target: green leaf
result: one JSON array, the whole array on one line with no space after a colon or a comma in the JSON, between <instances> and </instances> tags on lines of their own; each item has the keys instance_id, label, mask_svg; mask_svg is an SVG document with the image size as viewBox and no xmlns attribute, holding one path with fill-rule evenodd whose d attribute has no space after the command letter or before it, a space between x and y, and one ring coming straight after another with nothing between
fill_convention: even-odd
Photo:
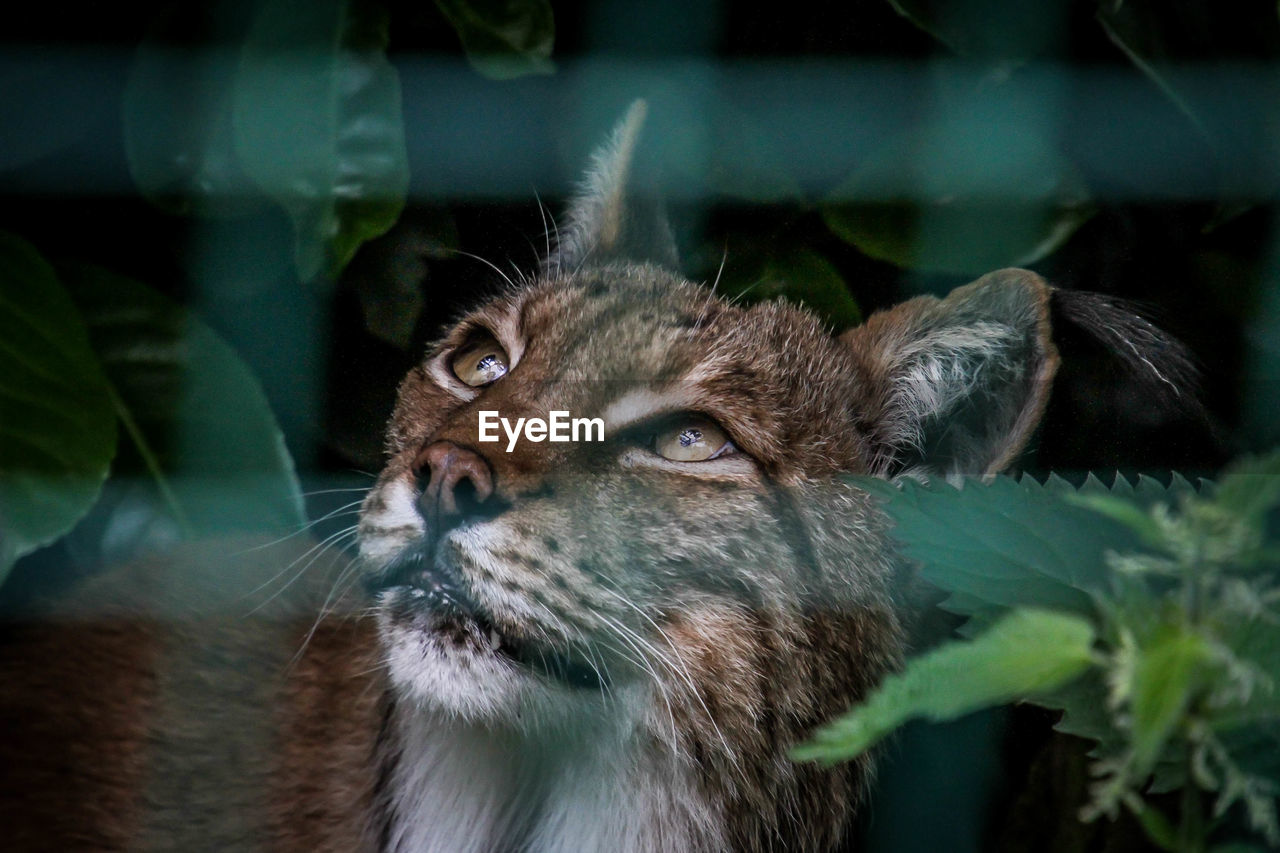
<instances>
[{"instance_id":1,"label":"green leaf","mask_svg":"<svg viewBox=\"0 0 1280 853\"><path fill-rule=\"evenodd\" d=\"M116 447L116 427L109 388L78 311L50 265L30 244L11 234L0 232L0 581L17 558L62 536L93 507L106 476Z\"/></svg>"},{"instance_id":2,"label":"green leaf","mask_svg":"<svg viewBox=\"0 0 1280 853\"><path fill-rule=\"evenodd\" d=\"M827 323L837 330L850 327L862 321L861 313L844 280L834 266L823 256L809 249L801 247L779 252L762 253L735 260L733 272L724 276L715 288L724 297L749 304L781 298L803 305L816 313Z\"/></svg>"},{"instance_id":3,"label":"green leaf","mask_svg":"<svg viewBox=\"0 0 1280 853\"><path fill-rule=\"evenodd\" d=\"M1003 267L1029 265L1058 249L1094 212L1082 179L1056 150L1049 135L1032 127L1012 127L998 106L983 102L964 109L958 103L951 118L945 114L930 125L891 140L829 195L821 210L825 223L836 235L871 257L921 272L974 275ZM1020 111L1016 97L1006 110Z\"/></svg>"},{"instance_id":4,"label":"green leaf","mask_svg":"<svg viewBox=\"0 0 1280 853\"><path fill-rule=\"evenodd\" d=\"M238 356L213 331L176 303L138 282L89 265L67 265L60 270L88 327L88 335L114 390L117 409L128 436L116 473L129 485L146 484L161 512L146 523L153 530L173 525L183 535L200 538L233 532L295 528L304 521L300 490L289 453L259 385ZM138 525L135 500L123 502L135 510L130 523Z\"/></svg>"},{"instance_id":5,"label":"green leaf","mask_svg":"<svg viewBox=\"0 0 1280 853\"><path fill-rule=\"evenodd\" d=\"M1055 727L1058 731L1096 742L1108 750L1121 747L1122 741L1121 735L1115 728L1109 712L1107 688L1100 670L1091 670L1082 677L1060 687L1037 698L1035 703L1048 708L1062 710L1064 714Z\"/></svg>"},{"instance_id":6,"label":"green leaf","mask_svg":"<svg viewBox=\"0 0 1280 853\"><path fill-rule=\"evenodd\" d=\"M551 74L556 69L550 58L554 43L555 28L553 12L548 0L436 0L436 5L457 32L471 65L482 74L493 79L504 80L534 74Z\"/></svg>"},{"instance_id":7,"label":"green leaf","mask_svg":"<svg viewBox=\"0 0 1280 853\"><path fill-rule=\"evenodd\" d=\"M1153 518L1131 499L1124 499L1107 495L1081 495L1067 495L1068 500L1078 505L1092 510L1130 528L1147 544L1156 548L1166 547L1165 537L1159 525Z\"/></svg>"},{"instance_id":8,"label":"green leaf","mask_svg":"<svg viewBox=\"0 0 1280 853\"><path fill-rule=\"evenodd\" d=\"M1166 817L1158 809L1147 803L1141 802L1125 801L1130 810L1137 819L1151 841L1158 845L1161 849L1175 853L1183 849L1179 834Z\"/></svg>"},{"instance_id":9,"label":"green leaf","mask_svg":"<svg viewBox=\"0 0 1280 853\"><path fill-rule=\"evenodd\" d=\"M233 145L231 125L231 97L237 65L236 53L222 46L223 40L239 36L225 6L177 3L162 11L135 53L123 97L123 140L130 174L142 195L168 213L208 216L233 216L250 212L267 203L240 164Z\"/></svg>"},{"instance_id":10,"label":"green leaf","mask_svg":"<svg viewBox=\"0 0 1280 853\"><path fill-rule=\"evenodd\" d=\"M251 27L236 76L232 107L234 146L243 167L254 181L289 212L296 234L295 254L300 277L307 281L322 273L332 278L342 270L362 243L389 230L402 212L409 182L398 75L385 56L388 37L386 15L356 0L265 0Z\"/></svg>"},{"instance_id":11,"label":"green leaf","mask_svg":"<svg viewBox=\"0 0 1280 853\"><path fill-rule=\"evenodd\" d=\"M1134 758L1135 771L1141 776L1153 768L1165 744L1183 718L1194 694L1201 687L1201 677L1210 659L1210 649L1204 639L1196 633L1171 628L1161 633L1153 642L1138 648L1129 693L1131 700Z\"/></svg>"},{"instance_id":12,"label":"green leaf","mask_svg":"<svg viewBox=\"0 0 1280 853\"><path fill-rule=\"evenodd\" d=\"M887 677L865 702L840 719L818 730L809 742L792 750L794 760L818 760L829 763L856 757L909 719L921 717L933 720L947 720L984 708L1039 694L1055 688L1083 673L1092 663L1093 628L1087 620L1066 614L1027 608L1012 611L972 641L949 643L910 661L901 673Z\"/></svg>"},{"instance_id":13,"label":"green leaf","mask_svg":"<svg viewBox=\"0 0 1280 853\"><path fill-rule=\"evenodd\" d=\"M1226 644L1236 659L1244 663L1256 675L1245 684L1239 675L1232 686L1245 697L1243 702L1231 702L1219 718L1219 725L1225 728L1248 723L1280 722L1280 622L1259 612L1246 612L1224 608L1214 629L1217 637ZM1280 769L1280 751L1274 756Z\"/></svg>"},{"instance_id":14,"label":"green leaf","mask_svg":"<svg viewBox=\"0 0 1280 853\"><path fill-rule=\"evenodd\" d=\"M1251 525L1257 525L1268 511L1280 503L1280 452L1274 452L1261 458L1246 458L1233 464L1219 480L1213 500L1220 508Z\"/></svg>"},{"instance_id":15,"label":"green leaf","mask_svg":"<svg viewBox=\"0 0 1280 853\"><path fill-rule=\"evenodd\" d=\"M975 613L974 602L988 607L1039 606L1093 615L1093 596L1105 590L1107 577L1103 556L1107 550L1130 547L1137 539L1127 527L1071 504L1027 476L1020 481L998 476L988 484L970 479L961 490L939 479L926 484L907 480L900 488L872 478L855 478L857 486L881 497L894 523L892 534L907 555L921 564L921 577L944 591L965 596L955 600L971 603L960 613Z\"/></svg>"}]
</instances>

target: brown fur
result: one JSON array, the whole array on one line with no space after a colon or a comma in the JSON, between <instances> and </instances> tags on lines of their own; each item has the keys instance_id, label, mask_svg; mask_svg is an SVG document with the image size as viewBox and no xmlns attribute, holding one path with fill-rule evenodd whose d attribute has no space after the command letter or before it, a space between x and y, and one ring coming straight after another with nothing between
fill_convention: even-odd
<instances>
[{"instance_id":1,"label":"brown fur","mask_svg":"<svg viewBox=\"0 0 1280 853\"><path fill-rule=\"evenodd\" d=\"M6 625L0 648L0 825L5 826L6 850L260 849L345 851L361 848L374 777L370 760L382 693L376 666L376 643L366 623L333 616L320 622L299 660L290 662L315 623L325 589L317 576L279 596L273 577L306 550L281 546L247 554L245 541L227 540L177 551L164 560L149 560L89 584L68 599L22 623Z\"/></svg>"},{"instance_id":2,"label":"brown fur","mask_svg":"<svg viewBox=\"0 0 1280 853\"><path fill-rule=\"evenodd\" d=\"M154 706L156 642L149 625L106 617L78 625L50 623L7 626L2 648L22 648L22 658L2 657L0 664L0 768L0 820L9 850L126 850L138 834L148 732Z\"/></svg>"}]
</instances>

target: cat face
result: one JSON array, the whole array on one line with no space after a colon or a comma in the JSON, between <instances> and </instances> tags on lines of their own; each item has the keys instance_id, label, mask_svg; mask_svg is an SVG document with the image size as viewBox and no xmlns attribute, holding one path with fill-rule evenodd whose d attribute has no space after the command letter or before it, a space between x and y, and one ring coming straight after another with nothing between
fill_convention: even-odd
<instances>
[{"instance_id":1,"label":"cat face","mask_svg":"<svg viewBox=\"0 0 1280 853\"><path fill-rule=\"evenodd\" d=\"M805 522L815 509L801 498L802 487L841 471L866 472L874 455L851 406L831 404L859 396L859 375L850 352L805 313L776 304L742 309L652 267L618 265L545 281L500 298L465 318L403 384L390 432L390 462L367 501L361 526L362 554L380 569L382 625L394 677L413 695L468 716L500 716L535 707L557 717L567 703L587 705L653 679L682 682L702 653L673 648L672 631L682 624L695 644L728 647L709 627L730 622L742 634L764 614L778 624L795 622L816 602L880 608L886 625L888 566L878 539L832 543L840 528L869 530L871 507L848 486L824 485L843 517L815 534ZM605 441L490 443L479 442L479 412L496 410L504 418L542 417L555 410L603 420ZM431 524L430 480L457 476L456 499L472 502L468 512L448 512ZM471 355L479 348L505 362L505 373L476 387ZM431 464L423 452L443 446L467 461ZM846 550L838 572L825 551Z\"/></svg>"}]
</instances>

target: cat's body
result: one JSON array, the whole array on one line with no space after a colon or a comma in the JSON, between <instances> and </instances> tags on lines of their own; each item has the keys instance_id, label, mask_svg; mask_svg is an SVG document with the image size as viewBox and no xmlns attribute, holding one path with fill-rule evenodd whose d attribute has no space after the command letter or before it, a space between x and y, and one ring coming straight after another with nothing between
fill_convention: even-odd
<instances>
[{"instance_id":1,"label":"cat's body","mask_svg":"<svg viewBox=\"0 0 1280 853\"><path fill-rule=\"evenodd\" d=\"M21 848L465 851L831 850L842 844L871 777L867 761L827 768L791 762L786 749L860 697L900 660L904 647L903 568L887 538L887 521L868 496L838 474L991 474L1009 465L1039 422L1058 359L1049 335L1051 289L1029 271L997 272L943 299L915 299L836 338L808 313L779 303L739 308L649 262L671 258L664 245L645 252L634 235L662 236L661 222L642 224L627 208L622 182L640 118L634 111L605 150L544 275L486 304L460 321L403 385L388 437L388 464L366 500L359 528L367 598L352 591L315 622L328 590L302 581L247 618L244 598L290 560L271 548L252 558L203 553L172 580L174 597L112 578L65 604L63 621L19 630L0 668L0 762L6 769L0 820ZM604 443L478 442L479 411L545 419L553 409L605 420ZM157 573L135 568L138 585Z\"/></svg>"}]
</instances>

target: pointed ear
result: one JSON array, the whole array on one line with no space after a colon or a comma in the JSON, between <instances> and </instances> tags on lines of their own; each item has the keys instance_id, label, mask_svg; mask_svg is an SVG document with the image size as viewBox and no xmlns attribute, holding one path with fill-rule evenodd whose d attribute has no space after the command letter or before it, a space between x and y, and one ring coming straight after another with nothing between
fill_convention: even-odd
<instances>
[{"instance_id":1,"label":"pointed ear","mask_svg":"<svg viewBox=\"0 0 1280 853\"><path fill-rule=\"evenodd\" d=\"M632 185L634 154L647 111L646 101L637 100L631 106L606 143L596 151L581 189L571 204L566 225L559 229L558 245L543 264L546 272L570 272L586 266L620 262L651 263L674 270L678 265L676 246L661 205L654 197L645 195Z\"/></svg>"},{"instance_id":2,"label":"pointed ear","mask_svg":"<svg viewBox=\"0 0 1280 853\"><path fill-rule=\"evenodd\" d=\"M1052 290L1039 276L1026 270L1008 269L991 273L941 299L922 296L870 317L864 325L842 334L860 367L863 399L858 401L876 451L875 473L888 476L917 467L948 476L994 474L1010 465L1023 448L1042 417L1059 359L1050 337L1049 303Z\"/></svg>"}]
</instances>

